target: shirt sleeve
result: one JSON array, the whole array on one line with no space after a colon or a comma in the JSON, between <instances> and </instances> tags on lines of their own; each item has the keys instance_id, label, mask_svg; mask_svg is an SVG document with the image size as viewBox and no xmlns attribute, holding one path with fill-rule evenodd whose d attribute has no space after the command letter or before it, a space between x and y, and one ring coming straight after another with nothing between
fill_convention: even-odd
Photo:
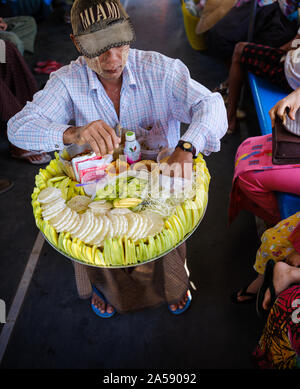
<instances>
[{"instance_id":1,"label":"shirt sleeve","mask_svg":"<svg viewBox=\"0 0 300 389\"><path fill-rule=\"evenodd\" d=\"M189 123L189 127L181 139L192 143L196 149L197 154L198 152L208 155L212 152L216 152L220 150L220 140L226 133L228 126L226 108L222 96L218 93L213 93L196 81L191 79L189 71L185 65L180 60L176 60L173 73L171 110L174 118L185 123Z\"/></svg>"},{"instance_id":2,"label":"shirt sleeve","mask_svg":"<svg viewBox=\"0 0 300 389\"><path fill-rule=\"evenodd\" d=\"M64 148L63 138L63 134L70 125L68 124L73 117L73 103L68 91L61 79L53 73L47 83L44 89L35 94L32 102L27 102L24 108L9 120L7 125L8 133L8 138L11 143L18 147L26 150L39 151L47 151L60 150Z\"/></svg>"}]
</instances>

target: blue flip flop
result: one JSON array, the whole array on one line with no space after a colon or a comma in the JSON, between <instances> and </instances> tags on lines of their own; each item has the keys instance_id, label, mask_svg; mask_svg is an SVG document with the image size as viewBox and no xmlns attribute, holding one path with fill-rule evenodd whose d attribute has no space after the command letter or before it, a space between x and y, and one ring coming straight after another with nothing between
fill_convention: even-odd
<instances>
[{"instance_id":1,"label":"blue flip flop","mask_svg":"<svg viewBox=\"0 0 300 389\"><path fill-rule=\"evenodd\" d=\"M109 312L102 313L96 306L92 304L92 302L91 301L91 306L96 315L97 315L102 318L109 318L113 316L116 312L115 308L113 311L114 312L108 313ZM92 286L93 291L106 303L107 303L107 300L105 298L99 291L95 286Z\"/></svg>"},{"instance_id":2,"label":"blue flip flop","mask_svg":"<svg viewBox=\"0 0 300 389\"><path fill-rule=\"evenodd\" d=\"M179 315L183 313L187 310L190 305L192 300L192 296L190 290L187 290L186 294L188 298L184 307L180 309L181 308L179 308L174 311L170 308L170 305L168 305L168 308L172 314Z\"/></svg>"}]
</instances>

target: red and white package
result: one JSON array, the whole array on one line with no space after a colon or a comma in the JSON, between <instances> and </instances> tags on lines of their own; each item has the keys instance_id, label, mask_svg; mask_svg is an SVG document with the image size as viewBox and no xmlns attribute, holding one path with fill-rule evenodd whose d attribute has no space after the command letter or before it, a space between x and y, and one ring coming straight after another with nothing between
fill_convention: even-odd
<instances>
[{"instance_id":1,"label":"red and white package","mask_svg":"<svg viewBox=\"0 0 300 389\"><path fill-rule=\"evenodd\" d=\"M77 181L81 183L84 183L100 179L106 175L105 170L110 162L111 162L113 158L112 155L108 154L104 156L98 156L94 153L90 153L82 156L74 157L72 160L72 164L75 176Z\"/></svg>"}]
</instances>

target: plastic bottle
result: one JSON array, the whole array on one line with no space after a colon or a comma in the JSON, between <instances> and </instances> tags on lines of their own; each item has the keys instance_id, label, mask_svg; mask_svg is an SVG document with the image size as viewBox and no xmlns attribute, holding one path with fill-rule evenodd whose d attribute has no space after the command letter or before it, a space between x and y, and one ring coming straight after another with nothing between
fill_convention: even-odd
<instances>
[{"instance_id":1,"label":"plastic bottle","mask_svg":"<svg viewBox=\"0 0 300 389\"><path fill-rule=\"evenodd\" d=\"M141 160L141 148L139 143L136 139L135 133L131 131L127 131L125 135L125 140L124 155L126 155L127 161L130 165L131 164L135 163Z\"/></svg>"}]
</instances>

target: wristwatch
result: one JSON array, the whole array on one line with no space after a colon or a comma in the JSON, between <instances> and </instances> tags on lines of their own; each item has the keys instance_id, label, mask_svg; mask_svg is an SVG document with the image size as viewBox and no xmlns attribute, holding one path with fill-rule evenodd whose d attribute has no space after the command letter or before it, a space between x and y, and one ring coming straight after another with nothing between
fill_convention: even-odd
<instances>
[{"instance_id":1,"label":"wristwatch","mask_svg":"<svg viewBox=\"0 0 300 389\"><path fill-rule=\"evenodd\" d=\"M194 160L196 157L196 150L194 146L189 142L183 141L184 140L179 140L178 144L177 144L176 148L178 147L185 151L193 153L192 154Z\"/></svg>"}]
</instances>

